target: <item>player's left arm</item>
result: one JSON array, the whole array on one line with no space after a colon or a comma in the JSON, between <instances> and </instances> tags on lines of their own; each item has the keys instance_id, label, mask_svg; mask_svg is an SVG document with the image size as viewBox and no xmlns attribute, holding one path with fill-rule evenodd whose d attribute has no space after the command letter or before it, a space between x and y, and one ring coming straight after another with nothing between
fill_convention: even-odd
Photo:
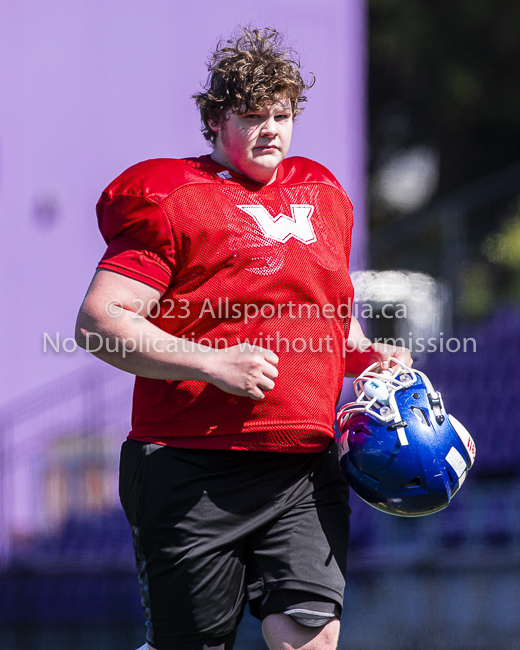
<instances>
[{"instance_id":1,"label":"player's left arm","mask_svg":"<svg viewBox=\"0 0 520 650\"><path fill-rule=\"evenodd\" d=\"M389 357L394 357L407 366L411 366L413 363L410 350L406 348L385 343L373 342L366 337L357 318L353 316L351 322L346 348L345 363L345 377L356 377L370 365L376 362L380 363L382 370L389 369Z\"/></svg>"}]
</instances>

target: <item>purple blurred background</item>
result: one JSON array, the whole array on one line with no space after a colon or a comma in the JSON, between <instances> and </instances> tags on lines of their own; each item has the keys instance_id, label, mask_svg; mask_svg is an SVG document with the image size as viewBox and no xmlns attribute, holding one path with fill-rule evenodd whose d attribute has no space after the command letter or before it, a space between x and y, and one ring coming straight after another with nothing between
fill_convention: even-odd
<instances>
[{"instance_id":1,"label":"purple blurred background","mask_svg":"<svg viewBox=\"0 0 520 650\"><path fill-rule=\"evenodd\" d=\"M79 2L21 0L15 3L3 3L0 9L0 191L2 266L1 293L4 305L1 335L0 404L88 363L86 353L43 352L43 333L64 339L73 335L76 313L104 247L95 222L94 207L101 190L129 165L148 158L196 156L208 152L191 95L206 78L205 58L221 36L226 37L238 25L274 26L287 34L289 42L300 53L307 72L314 72L317 82L309 94L310 101L296 128L291 154L308 156L328 166L347 189L355 205L356 225L353 267L362 268L365 248L364 208L365 122L364 102L365 48L365 9L363 0L341 0L246 3L240 1L183 3L161 0L114 2Z\"/></svg>"},{"instance_id":2,"label":"purple blurred background","mask_svg":"<svg viewBox=\"0 0 520 650\"><path fill-rule=\"evenodd\" d=\"M364 266L366 242L365 213L365 145L366 7L363 0L341 0L246 3L240 1L187 3L158 0L101 1L79 2L22 0L0 6L0 126L1 294L4 314L0 328L0 407L4 406L4 434L0 443L3 461L2 522L0 537L5 552L11 541L57 525L71 507L70 480L62 475L65 442L95 428L98 438L114 440L114 448L106 452L116 463L118 442L125 438L129 414L129 378L105 368L73 343L75 316L105 246L96 227L94 206L103 188L128 166L148 158L196 156L208 152L192 97L206 77L206 58L220 37L226 38L238 25L275 26L302 57L305 74L314 73L317 80L296 129L291 154L314 158L329 167L348 191L354 203L356 220L352 265L356 270ZM106 399L102 376L123 396L106 407L117 427L98 418L96 426L84 422L86 410L91 421ZM109 502L117 500L114 471L100 470L103 482L110 475L110 487L99 488ZM99 391L89 404L85 376Z\"/></svg>"}]
</instances>

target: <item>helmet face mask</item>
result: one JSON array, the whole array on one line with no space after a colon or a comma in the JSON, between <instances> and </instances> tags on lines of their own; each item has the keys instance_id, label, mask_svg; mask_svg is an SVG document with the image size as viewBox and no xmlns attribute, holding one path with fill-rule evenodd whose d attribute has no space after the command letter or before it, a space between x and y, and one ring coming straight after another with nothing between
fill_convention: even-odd
<instances>
[{"instance_id":1,"label":"helmet face mask","mask_svg":"<svg viewBox=\"0 0 520 650\"><path fill-rule=\"evenodd\" d=\"M357 399L341 408L337 415L341 434L338 445L341 467L349 483L356 493L371 506L390 514L409 517L426 515L445 508L463 483L475 457L475 445L469 433L456 419L446 413L440 393L435 390L425 374L411 369L392 358L392 370L376 373L377 363L366 369L354 382Z\"/></svg>"}]
</instances>

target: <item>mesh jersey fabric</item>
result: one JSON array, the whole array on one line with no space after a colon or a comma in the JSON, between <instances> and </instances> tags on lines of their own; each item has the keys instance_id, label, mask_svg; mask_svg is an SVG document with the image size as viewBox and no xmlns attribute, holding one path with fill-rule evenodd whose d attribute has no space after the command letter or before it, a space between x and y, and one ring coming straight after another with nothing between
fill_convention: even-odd
<instances>
[{"instance_id":1,"label":"mesh jersey fabric","mask_svg":"<svg viewBox=\"0 0 520 650\"><path fill-rule=\"evenodd\" d=\"M148 319L169 334L221 348L246 342L273 350L279 357L279 375L272 390L260 401L228 394L203 381L168 381L136 377L130 438L180 447L291 452L316 452L325 448L333 435L334 408L341 390L344 373L343 342L349 329L353 290L348 271L353 211L349 198L331 173L322 166L305 158L288 158L280 164L275 182L265 186L225 169L206 155L196 159L147 161L129 168L104 191L96 207L100 229L109 247L98 266L135 278L164 292L158 313Z\"/></svg>"}]
</instances>

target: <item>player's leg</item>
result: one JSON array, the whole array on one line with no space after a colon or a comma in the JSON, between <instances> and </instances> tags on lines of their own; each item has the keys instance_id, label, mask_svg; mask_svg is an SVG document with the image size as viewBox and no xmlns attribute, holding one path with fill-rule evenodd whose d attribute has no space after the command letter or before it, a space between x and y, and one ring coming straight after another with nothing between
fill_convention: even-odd
<instances>
[{"instance_id":1,"label":"player's leg","mask_svg":"<svg viewBox=\"0 0 520 650\"><path fill-rule=\"evenodd\" d=\"M275 504L279 516L273 525L255 534L249 542L247 561L248 569L248 591L251 613L261 619L265 637L272 650L289 650L294 647L300 650L330 650L337 646L345 580L347 548L349 529L348 487L339 467L336 445L332 444L324 453L310 456L298 476L291 476L286 488L275 496Z\"/></svg>"},{"instance_id":2,"label":"player's leg","mask_svg":"<svg viewBox=\"0 0 520 650\"><path fill-rule=\"evenodd\" d=\"M271 650L291 650L295 648L307 650L335 650L339 634L339 618L341 614L341 606L332 599L298 590L281 590L269 594L262 602L260 606L260 614L264 636Z\"/></svg>"},{"instance_id":3,"label":"player's leg","mask_svg":"<svg viewBox=\"0 0 520 650\"><path fill-rule=\"evenodd\" d=\"M208 454L131 441L124 442L121 457L120 480L121 501L132 527L143 609L146 621L146 640L150 647L159 650L231 650L243 610L245 598L242 541L233 534L235 515L218 507L219 473L227 475L229 466L219 467L218 453L210 458Z\"/></svg>"},{"instance_id":4,"label":"player's leg","mask_svg":"<svg viewBox=\"0 0 520 650\"><path fill-rule=\"evenodd\" d=\"M262 623L263 634L270 650L336 650L339 637L340 623L337 618L320 627L311 627L298 624L289 616L282 614L273 614L266 617Z\"/></svg>"}]
</instances>

